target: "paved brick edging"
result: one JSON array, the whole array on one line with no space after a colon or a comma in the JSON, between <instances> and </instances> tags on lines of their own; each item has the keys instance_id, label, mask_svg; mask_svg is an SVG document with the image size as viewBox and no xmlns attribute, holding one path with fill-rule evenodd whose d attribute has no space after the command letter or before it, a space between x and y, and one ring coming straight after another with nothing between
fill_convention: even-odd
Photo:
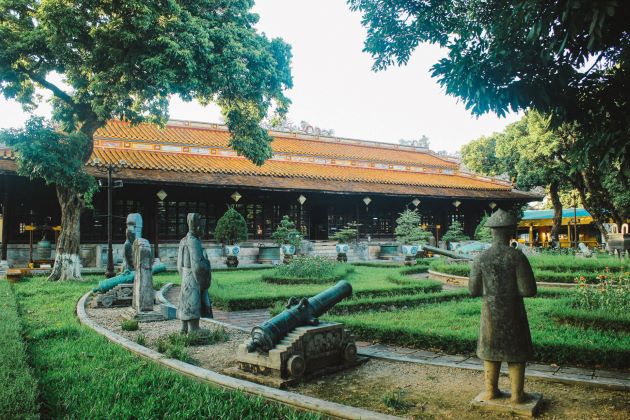
<instances>
[{"instance_id":1,"label":"paved brick edging","mask_svg":"<svg viewBox=\"0 0 630 420\"><path fill-rule=\"evenodd\" d=\"M87 292L77 303L76 312L80 323L90 328L110 341L123 347L141 356L180 372L201 380L206 381L218 386L235 390L258 396L303 410L316 412L337 418L352 419L400 419L400 418L359 408L344 405L307 396L277 389L230 377L174 359L167 358L160 353L136 343L98 325L89 318L85 309L86 303L92 292Z\"/></svg>"}]
</instances>

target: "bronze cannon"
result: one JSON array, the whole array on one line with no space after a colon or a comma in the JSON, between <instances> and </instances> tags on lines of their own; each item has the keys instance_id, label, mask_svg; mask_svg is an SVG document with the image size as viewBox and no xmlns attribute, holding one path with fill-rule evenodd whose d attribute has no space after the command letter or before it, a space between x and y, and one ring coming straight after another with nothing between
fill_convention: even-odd
<instances>
[{"instance_id":1,"label":"bronze cannon","mask_svg":"<svg viewBox=\"0 0 630 420\"><path fill-rule=\"evenodd\" d=\"M472 260L475 258L468 254L453 252L455 251L450 251L435 247L427 245L421 245L421 249L435 254L443 255L454 259L463 260Z\"/></svg>"},{"instance_id":2,"label":"bronze cannon","mask_svg":"<svg viewBox=\"0 0 630 420\"><path fill-rule=\"evenodd\" d=\"M314 325L319 325L318 317L323 314L339 302L352 294L352 286L345 280L341 280L334 286L308 299L304 298L298 301L298 298L291 298L286 306L286 310L260 325L253 328L250 341L247 346L247 350L250 352L257 350L267 352L283 339L288 334L296 328L301 326Z\"/></svg>"}]
</instances>

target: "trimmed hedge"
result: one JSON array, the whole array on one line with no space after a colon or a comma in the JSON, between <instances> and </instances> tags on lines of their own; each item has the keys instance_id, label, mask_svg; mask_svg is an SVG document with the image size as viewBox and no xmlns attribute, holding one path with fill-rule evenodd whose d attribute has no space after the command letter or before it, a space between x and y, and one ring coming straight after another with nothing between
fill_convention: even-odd
<instances>
[{"instance_id":1,"label":"trimmed hedge","mask_svg":"<svg viewBox=\"0 0 630 420\"><path fill-rule=\"evenodd\" d=\"M34 419L39 418L38 387L32 370L28 364L25 344L22 338L22 325L19 318L17 305L15 297L8 282L0 280L0 336L2 340L0 347L0 382L2 386L0 390L0 418L7 419Z\"/></svg>"},{"instance_id":2,"label":"trimmed hedge","mask_svg":"<svg viewBox=\"0 0 630 420\"><path fill-rule=\"evenodd\" d=\"M594 329L606 331L616 331L624 333L630 333L630 315L626 314L622 315L614 314L604 310L589 310L573 308L571 301L567 299L550 310L549 316L555 321L562 324L566 324L585 329Z\"/></svg>"},{"instance_id":3,"label":"trimmed hedge","mask_svg":"<svg viewBox=\"0 0 630 420\"><path fill-rule=\"evenodd\" d=\"M288 285L293 284L325 284L334 283L347 277L347 275L354 272L354 267L350 266L340 266L335 269L335 274L330 277L321 278L307 277L287 277L281 276L275 273L266 274L262 276L262 280L268 283L279 284L284 284Z\"/></svg>"}]
</instances>

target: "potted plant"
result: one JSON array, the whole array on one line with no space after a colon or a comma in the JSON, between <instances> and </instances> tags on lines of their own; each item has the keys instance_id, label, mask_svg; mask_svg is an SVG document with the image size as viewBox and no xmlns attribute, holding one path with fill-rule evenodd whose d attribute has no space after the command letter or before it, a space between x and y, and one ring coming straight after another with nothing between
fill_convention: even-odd
<instances>
[{"instance_id":1,"label":"potted plant","mask_svg":"<svg viewBox=\"0 0 630 420\"><path fill-rule=\"evenodd\" d=\"M338 241L338 243L336 246L337 257L337 261L342 262L347 262L347 254L349 250L349 243L355 240L358 236L358 232L357 228L349 224L335 233L332 238Z\"/></svg>"},{"instance_id":2,"label":"potted plant","mask_svg":"<svg viewBox=\"0 0 630 420\"><path fill-rule=\"evenodd\" d=\"M446 248L451 250L451 245L454 243L469 240L471 239L468 236L464 234L463 229L462 223L456 220L451 223L447 232L442 236L442 240L446 243Z\"/></svg>"},{"instance_id":3,"label":"potted plant","mask_svg":"<svg viewBox=\"0 0 630 420\"><path fill-rule=\"evenodd\" d=\"M288 216L284 215L277 228L270 237L279 246L280 246L284 255L284 264L289 263L292 257L295 253L301 242L303 237L295 227L295 223Z\"/></svg>"},{"instance_id":4,"label":"potted plant","mask_svg":"<svg viewBox=\"0 0 630 420\"><path fill-rule=\"evenodd\" d=\"M228 267L233 268L238 267L238 256L240 252L240 247L237 243L247 240L248 235L246 222L242 215L231 206L222 217L217 221L217 225L214 233L216 239L225 245L224 249L227 257L226 263Z\"/></svg>"},{"instance_id":5,"label":"potted plant","mask_svg":"<svg viewBox=\"0 0 630 420\"><path fill-rule=\"evenodd\" d=\"M395 234L397 240L402 246L402 251L405 258L405 265L412 265L416 262L415 258L420 249L419 244L423 244L428 243L432 235L429 231L423 230L420 226L420 216L417 211L407 209L401 213L396 222Z\"/></svg>"}]
</instances>

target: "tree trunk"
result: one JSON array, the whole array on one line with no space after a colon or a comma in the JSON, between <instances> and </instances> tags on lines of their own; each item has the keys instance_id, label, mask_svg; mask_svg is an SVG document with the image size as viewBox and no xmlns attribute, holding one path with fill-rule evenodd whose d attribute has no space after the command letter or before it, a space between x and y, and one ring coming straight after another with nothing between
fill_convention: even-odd
<instances>
[{"instance_id":1,"label":"tree trunk","mask_svg":"<svg viewBox=\"0 0 630 420\"><path fill-rule=\"evenodd\" d=\"M576 186L585 209L593 217L593 222L606 242L608 237L608 233L605 228L603 224L607 222L607 218L602 213L599 209L596 204L594 204L592 199L588 199L586 193L586 183L583 175L579 175L579 180L576 184Z\"/></svg>"},{"instance_id":2,"label":"tree trunk","mask_svg":"<svg viewBox=\"0 0 630 420\"><path fill-rule=\"evenodd\" d=\"M79 253L80 237L80 216L84 207L84 203L81 197L73 190L58 185L56 188L59 202L61 209L61 223L62 229L57 243L55 260L53 268L48 281L81 280L81 265Z\"/></svg>"},{"instance_id":3,"label":"tree trunk","mask_svg":"<svg viewBox=\"0 0 630 420\"><path fill-rule=\"evenodd\" d=\"M563 207L559 195L559 184L556 180L550 184L549 191L554 210L553 225L551 231L551 237L553 242L559 244L559 232L561 228L562 222L562 213Z\"/></svg>"}]
</instances>

